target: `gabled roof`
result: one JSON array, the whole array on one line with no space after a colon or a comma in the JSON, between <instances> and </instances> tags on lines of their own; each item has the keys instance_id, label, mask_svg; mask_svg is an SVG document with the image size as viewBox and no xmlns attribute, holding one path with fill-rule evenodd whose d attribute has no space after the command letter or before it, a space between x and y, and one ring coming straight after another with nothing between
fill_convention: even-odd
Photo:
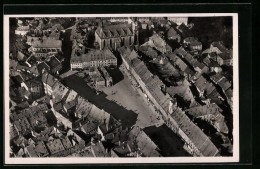
<instances>
[{"instance_id":1,"label":"gabled roof","mask_svg":"<svg viewBox=\"0 0 260 169\"><path fill-rule=\"evenodd\" d=\"M191 115L195 117L203 116L211 114L213 115L217 115L223 111L218 105L214 104L208 104L210 105L206 105L194 107L184 110L187 112Z\"/></svg>"},{"instance_id":2,"label":"gabled roof","mask_svg":"<svg viewBox=\"0 0 260 169\"><path fill-rule=\"evenodd\" d=\"M213 42L210 44L214 47L217 47L222 53L226 51L228 49L223 45L225 44L221 41L215 41L217 42Z\"/></svg>"},{"instance_id":3,"label":"gabled roof","mask_svg":"<svg viewBox=\"0 0 260 169\"><path fill-rule=\"evenodd\" d=\"M218 82L218 84L224 91L231 87L231 83L224 77Z\"/></svg>"},{"instance_id":4,"label":"gabled roof","mask_svg":"<svg viewBox=\"0 0 260 169\"><path fill-rule=\"evenodd\" d=\"M59 66L60 64L61 66L61 62L54 56L53 55L47 63L50 67L50 69L53 69Z\"/></svg>"},{"instance_id":5,"label":"gabled roof","mask_svg":"<svg viewBox=\"0 0 260 169\"><path fill-rule=\"evenodd\" d=\"M232 59L231 54L231 52L227 51L223 52L218 55L224 60L228 60Z\"/></svg>"},{"instance_id":6,"label":"gabled roof","mask_svg":"<svg viewBox=\"0 0 260 169\"><path fill-rule=\"evenodd\" d=\"M179 125L180 129L188 136L193 143L201 152L204 156L214 156L218 153L218 149L215 146L203 132L203 131L190 120L184 112L180 111L176 111L171 114L171 115L176 121Z\"/></svg>"},{"instance_id":7,"label":"gabled roof","mask_svg":"<svg viewBox=\"0 0 260 169\"><path fill-rule=\"evenodd\" d=\"M47 72L46 71L43 75L42 73L42 82L49 85L50 87L54 87L55 83L59 82L58 81L56 78Z\"/></svg>"},{"instance_id":8,"label":"gabled roof","mask_svg":"<svg viewBox=\"0 0 260 169\"><path fill-rule=\"evenodd\" d=\"M92 131L97 129L98 125L97 127L97 124L93 123L92 121L88 121L88 122L81 126L81 130L85 133L87 134L88 133Z\"/></svg>"},{"instance_id":9,"label":"gabled roof","mask_svg":"<svg viewBox=\"0 0 260 169\"><path fill-rule=\"evenodd\" d=\"M133 34L133 32L131 28L131 24L119 24L115 25L108 25L101 27L97 28L96 32L99 36L101 38L115 38L123 36L132 36Z\"/></svg>"},{"instance_id":10,"label":"gabled roof","mask_svg":"<svg viewBox=\"0 0 260 169\"><path fill-rule=\"evenodd\" d=\"M39 157L43 156L47 156L49 153L43 141L41 141L37 142L37 145L35 146L35 150L37 154Z\"/></svg>"},{"instance_id":11,"label":"gabled roof","mask_svg":"<svg viewBox=\"0 0 260 169\"><path fill-rule=\"evenodd\" d=\"M107 48L106 48L102 50L95 49L97 50L91 50L87 53L86 54L82 54L79 56L75 56L71 58L71 62L74 63L75 61L75 63L87 61L96 61L101 60L116 59L115 55Z\"/></svg>"},{"instance_id":12,"label":"gabled roof","mask_svg":"<svg viewBox=\"0 0 260 169\"><path fill-rule=\"evenodd\" d=\"M172 26L168 31L167 34L168 38L178 36L180 36L174 29Z\"/></svg>"},{"instance_id":13,"label":"gabled roof","mask_svg":"<svg viewBox=\"0 0 260 169\"><path fill-rule=\"evenodd\" d=\"M64 106L67 110L72 108L76 106L77 103L75 99L73 100L68 102L64 104Z\"/></svg>"},{"instance_id":14,"label":"gabled roof","mask_svg":"<svg viewBox=\"0 0 260 169\"><path fill-rule=\"evenodd\" d=\"M209 82L202 76L200 76L195 83L195 85L198 89L202 91L203 90L207 92L207 95L211 94L215 88L214 85Z\"/></svg>"},{"instance_id":15,"label":"gabled roof","mask_svg":"<svg viewBox=\"0 0 260 169\"><path fill-rule=\"evenodd\" d=\"M59 152L65 150L65 149L60 139L56 139L52 141L47 143L48 144L46 144L51 154L54 154Z\"/></svg>"},{"instance_id":16,"label":"gabled roof","mask_svg":"<svg viewBox=\"0 0 260 169\"><path fill-rule=\"evenodd\" d=\"M95 157L109 157L109 155L101 142L97 142L95 145L91 145L91 150Z\"/></svg>"},{"instance_id":17,"label":"gabled roof","mask_svg":"<svg viewBox=\"0 0 260 169\"><path fill-rule=\"evenodd\" d=\"M62 46L62 42L61 40L51 39L42 39L44 40L33 41L32 43L32 47L37 48L61 48Z\"/></svg>"}]
</instances>

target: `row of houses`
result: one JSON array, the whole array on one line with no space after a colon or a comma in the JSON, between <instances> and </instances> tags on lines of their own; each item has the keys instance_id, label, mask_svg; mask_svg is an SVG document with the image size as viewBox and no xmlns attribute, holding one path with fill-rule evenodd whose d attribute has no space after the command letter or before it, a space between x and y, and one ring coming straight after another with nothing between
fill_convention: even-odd
<instances>
[{"instance_id":1,"label":"row of houses","mask_svg":"<svg viewBox=\"0 0 260 169\"><path fill-rule=\"evenodd\" d=\"M139 84L141 88L158 110L163 114L164 120L171 124L172 128L175 132L181 136L181 137L189 146L194 155L203 156L214 156L218 154L218 150L215 146L206 135L202 132L200 128L195 125L187 116L187 115L176 106L176 102L168 95L166 95L161 91L161 87L165 85L160 81L158 77L153 75L147 68L145 64L136 57L131 58L127 56L133 56L130 54L135 52L134 50L128 55L124 54L124 51L130 51L122 47L122 49L118 51L120 52L124 63L126 63L126 66L130 72Z\"/></svg>"}]
</instances>

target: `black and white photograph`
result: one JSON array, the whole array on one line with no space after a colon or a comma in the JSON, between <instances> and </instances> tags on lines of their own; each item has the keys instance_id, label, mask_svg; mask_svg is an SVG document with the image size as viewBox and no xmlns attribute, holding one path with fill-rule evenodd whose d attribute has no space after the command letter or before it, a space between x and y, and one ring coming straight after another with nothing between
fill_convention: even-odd
<instances>
[{"instance_id":1,"label":"black and white photograph","mask_svg":"<svg viewBox=\"0 0 260 169\"><path fill-rule=\"evenodd\" d=\"M238 73L238 15L234 13L193 13L181 14L153 13L149 14L98 14L4 15L4 24L5 110L5 163L10 164L57 164L76 163L80 164L105 163L156 163L239 162L239 122Z\"/></svg>"}]
</instances>

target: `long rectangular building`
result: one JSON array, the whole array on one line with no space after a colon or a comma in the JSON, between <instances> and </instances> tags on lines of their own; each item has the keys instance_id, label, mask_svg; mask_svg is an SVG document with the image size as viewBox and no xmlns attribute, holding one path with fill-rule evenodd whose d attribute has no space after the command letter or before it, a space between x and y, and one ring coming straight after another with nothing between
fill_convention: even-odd
<instances>
[{"instance_id":1,"label":"long rectangular building","mask_svg":"<svg viewBox=\"0 0 260 169\"><path fill-rule=\"evenodd\" d=\"M71 68L72 70L79 69L88 69L92 67L96 67L109 66L114 65L112 66L117 66L117 59L113 53L108 49L104 49L102 50L91 50L87 53L85 55L85 53L77 55L78 54L72 54L72 56L70 62ZM75 52L77 51L73 51L71 52Z\"/></svg>"}]
</instances>

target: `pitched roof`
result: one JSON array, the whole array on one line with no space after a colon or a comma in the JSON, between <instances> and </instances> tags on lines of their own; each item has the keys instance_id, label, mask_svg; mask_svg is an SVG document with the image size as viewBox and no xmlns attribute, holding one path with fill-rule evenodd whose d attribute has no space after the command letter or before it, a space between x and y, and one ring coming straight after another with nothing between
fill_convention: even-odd
<instances>
[{"instance_id":1,"label":"pitched roof","mask_svg":"<svg viewBox=\"0 0 260 169\"><path fill-rule=\"evenodd\" d=\"M53 139L55 140L51 141L46 144L51 154L54 154L61 151L65 150L65 149L60 139Z\"/></svg>"},{"instance_id":2,"label":"pitched roof","mask_svg":"<svg viewBox=\"0 0 260 169\"><path fill-rule=\"evenodd\" d=\"M223 60L227 60L232 59L231 54L231 52L230 51L226 51L219 54L219 55Z\"/></svg>"},{"instance_id":3,"label":"pitched roof","mask_svg":"<svg viewBox=\"0 0 260 169\"><path fill-rule=\"evenodd\" d=\"M211 114L214 115L216 115L222 112L223 111L220 107L215 104L208 104L210 105L206 105L194 107L184 110L187 112L191 115L195 117L203 116Z\"/></svg>"},{"instance_id":4,"label":"pitched roof","mask_svg":"<svg viewBox=\"0 0 260 169\"><path fill-rule=\"evenodd\" d=\"M136 142L139 149L142 154L147 157L157 157L161 156L159 152L157 151L158 147L156 145L143 130L142 132L139 127L135 127L130 131L129 136L131 139L133 136L136 137Z\"/></svg>"},{"instance_id":5,"label":"pitched roof","mask_svg":"<svg viewBox=\"0 0 260 169\"><path fill-rule=\"evenodd\" d=\"M214 47L217 47L222 53L226 51L228 49L223 45L225 44L221 41L215 41L217 42L213 42L210 44Z\"/></svg>"},{"instance_id":6,"label":"pitched roof","mask_svg":"<svg viewBox=\"0 0 260 169\"><path fill-rule=\"evenodd\" d=\"M61 63L55 56L54 57L53 55L47 63L50 67L50 69L53 69L62 64Z\"/></svg>"},{"instance_id":7,"label":"pitched roof","mask_svg":"<svg viewBox=\"0 0 260 169\"><path fill-rule=\"evenodd\" d=\"M46 71L43 75L42 73L42 82L49 85L50 87L54 87L55 83L59 82L58 81L56 78L47 72Z\"/></svg>"},{"instance_id":8,"label":"pitched roof","mask_svg":"<svg viewBox=\"0 0 260 169\"><path fill-rule=\"evenodd\" d=\"M211 94L215 88L213 84L209 82L202 76L200 76L195 83L195 85L198 89L202 91L203 90L207 92L207 95Z\"/></svg>"},{"instance_id":9,"label":"pitched roof","mask_svg":"<svg viewBox=\"0 0 260 169\"><path fill-rule=\"evenodd\" d=\"M187 43L191 46L203 45L202 44L202 43L198 41L198 39L194 37L188 37L183 40L186 41L186 43Z\"/></svg>"},{"instance_id":10,"label":"pitched roof","mask_svg":"<svg viewBox=\"0 0 260 169\"><path fill-rule=\"evenodd\" d=\"M62 42L61 40L51 39L42 39L44 40L33 41L32 43L32 47L37 48L61 48L62 46Z\"/></svg>"},{"instance_id":11,"label":"pitched roof","mask_svg":"<svg viewBox=\"0 0 260 169\"><path fill-rule=\"evenodd\" d=\"M71 58L71 62L74 63L82 62L87 61L96 61L103 60L116 59L115 55L111 52L112 51L106 48L102 50L91 50L87 53L86 54L82 54L79 56L75 56Z\"/></svg>"},{"instance_id":12,"label":"pitched roof","mask_svg":"<svg viewBox=\"0 0 260 169\"><path fill-rule=\"evenodd\" d=\"M109 157L109 155L106 151L106 150L101 142L97 142L95 145L91 145L91 150L95 157Z\"/></svg>"},{"instance_id":13,"label":"pitched roof","mask_svg":"<svg viewBox=\"0 0 260 169\"><path fill-rule=\"evenodd\" d=\"M97 124L93 123L92 121L88 121L88 122L81 126L81 130L85 133L87 134L88 133L92 131L97 129L98 125L97 127Z\"/></svg>"},{"instance_id":14,"label":"pitched roof","mask_svg":"<svg viewBox=\"0 0 260 169\"><path fill-rule=\"evenodd\" d=\"M168 31L167 33L168 39L169 37L180 36L174 29L172 26Z\"/></svg>"},{"instance_id":15,"label":"pitched roof","mask_svg":"<svg viewBox=\"0 0 260 169\"><path fill-rule=\"evenodd\" d=\"M75 99L73 100L68 102L64 104L64 106L67 110L76 106L77 103Z\"/></svg>"},{"instance_id":16,"label":"pitched roof","mask_svg":"<svg viewBox=\"0 0 260 169\"><path fill-rule=\"evenodd\" d=\"M218 153L218 149L215 146L203 132L203 131L190 120L184 112L180 111L176 111L171 114L171 115L176 121L179 125L180 129L186 134L193 143L201 152L204 156L214 156Z\"/></svg>"},{"instance_id":17,"label":"pitched roof","mask_svg":"<svg viewBox=\"0 0 260 169\"><path fill-rule=\"evenodd\" d=\"M35 146L35 150L37 154L39 157L43 156L47 156L49 153L43 141L41 141L37 142L37 145Z\"/></svg>"},{"instance_id":18,"label":"pitched roof","mask_svg":"<svg viewBox=\"0 0 260 169\"><path fill-rule=\"evenodd\" d=\"M105 25L107 26L97 28L96 33L100 36L98 37L105 38L114 38L124 36L133 36L133 31L131 27L131 24L119 24L115 25Z\"/></svg>"}]
</instances>

